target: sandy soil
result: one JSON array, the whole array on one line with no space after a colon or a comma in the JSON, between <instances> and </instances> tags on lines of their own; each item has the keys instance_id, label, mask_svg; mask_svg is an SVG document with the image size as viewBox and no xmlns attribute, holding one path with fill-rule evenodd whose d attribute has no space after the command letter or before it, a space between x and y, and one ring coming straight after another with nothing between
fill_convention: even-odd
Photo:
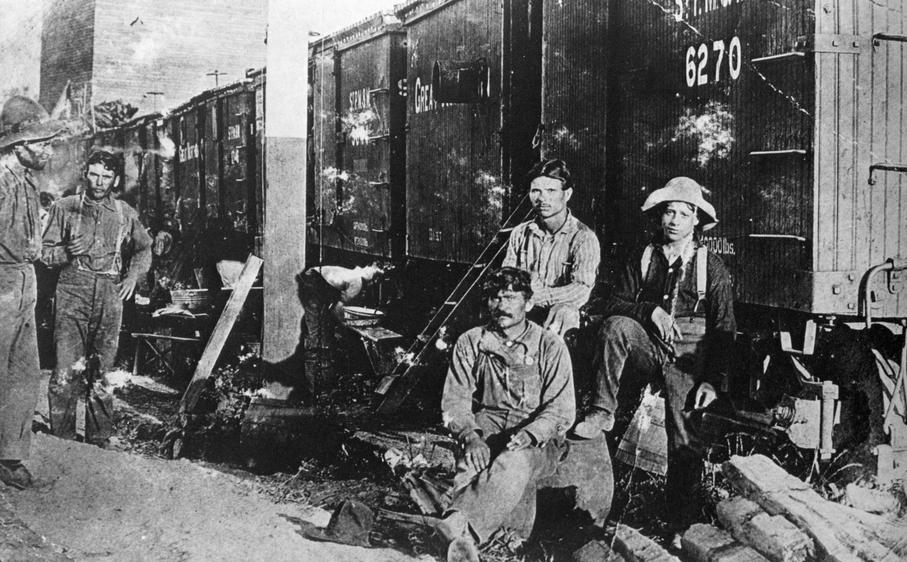
<instances>
[{"instance_id":1,"label":"sandy soil","mask_svg":"<svg viewBox=\"0 0 907 562\"><path fill-rule=\"evenodd\" d=\"M0 502L35 533L75 560L260 560L265 561L300 560L398 561L415 559L396 551L387 549L369 549L307 540L299 532L304 524L325 525L331 515L326 511L293 504L276 504L258 491L253 483L186 461L168 461L114 452L37 433L28 465L36 478L36 487L23 491L0 489Z\"/></svg>"}]
</instances>

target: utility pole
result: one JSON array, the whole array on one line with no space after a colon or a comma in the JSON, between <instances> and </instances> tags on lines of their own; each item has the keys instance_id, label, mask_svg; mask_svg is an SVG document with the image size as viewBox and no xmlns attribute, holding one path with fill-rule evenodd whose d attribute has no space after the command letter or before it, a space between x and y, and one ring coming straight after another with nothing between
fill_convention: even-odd
<instances>
[{"instance_id":1,"label":"utility pole","mask_svg":"<svg viewBox=\"0 0 907 562\"><path fill-rule=\"evenodd\" d=\"M214 69L212 72L206 73L206 76L213 76L215 80L215 87L219 87L219 76L228 74L224 72L220 72L218 69Z\"/></svg>"},{"instance_id":2,"label":"utility pole","mask_svg":"<svg viewBox=\"0 0 907 562\"><path fill-rule=\"evenodd\" d=\"M295 0L270 0L268 5L267 68L265 99L265 212L263 242L264 273L263 280L264 302L262 356L269 363L279 363L293 355L301 335L302 306L298 298L295 277L305 267L306 227L306 179L308 36L312 15L321 12ZM288 370L301 370L301 364L294 367L287 362L282 364Z\"/></svg>"}]
</instances>

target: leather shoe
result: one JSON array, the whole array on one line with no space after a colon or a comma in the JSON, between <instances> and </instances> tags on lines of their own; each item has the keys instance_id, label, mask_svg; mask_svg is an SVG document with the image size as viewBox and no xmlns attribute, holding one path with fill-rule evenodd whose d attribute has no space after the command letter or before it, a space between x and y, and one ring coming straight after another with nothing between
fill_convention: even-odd
<instances>
[{"instance_id":1,"label":"leather shoe","mask_svg":"<svg viewBox=\"0 0 907 562\"><path fill-rule=\"evenodd\" d=\"M20 461L10 461L0 461L0 482L8 486L21 490L31 486L32 484L32 477L30 473Z\"/></svg>"},{"instance_id":2,"label":"leather shoe","mask_svg":"<svg viewBox=\"0 0 907 562\"><path fill-rule=\"evenodd\" d=\"M586 416L584 420L576 425L573 430L573 435L580 439L590 440L600 437L603 432L608 432L613 429L614 419L610 413L603 411L596 411Z\"/></svg>"}]
</instances>

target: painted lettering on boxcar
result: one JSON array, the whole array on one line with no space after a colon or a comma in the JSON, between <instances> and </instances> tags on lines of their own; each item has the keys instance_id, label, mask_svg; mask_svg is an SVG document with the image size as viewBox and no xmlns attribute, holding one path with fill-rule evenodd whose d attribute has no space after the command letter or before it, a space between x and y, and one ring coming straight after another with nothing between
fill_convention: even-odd
<instances>
[{"instance_id":1,"label":"painted lettering on boxcar","mask_svg":"<svg viewBox=\"0 0 907 562\"><path fill-rule=\"evenodd\" d=\"M727 40L716 40L689 46L686 50L684 67L686 83L688 87L704 86L710 83L717 83L723 80L738 80L742 67L742 45L739 37L734 36Z\"/></svg>"},{"instance_id":2,"label":"painted lettering on boxcar","mask_svg":"<svg viewBox=\"0 0 907 562\"><path fill-rule=\"evenodd\" d=\"M720 9L743 3L746 0L674 0L674 8L675 16L679 19L685 19L698 17Z\"/></svg>"}]
</instances>

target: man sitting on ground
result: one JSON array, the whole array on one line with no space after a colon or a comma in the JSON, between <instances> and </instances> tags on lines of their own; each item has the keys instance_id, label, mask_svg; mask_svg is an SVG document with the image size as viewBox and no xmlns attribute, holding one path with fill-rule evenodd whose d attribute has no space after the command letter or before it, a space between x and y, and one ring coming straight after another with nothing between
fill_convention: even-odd
<instances>
[{"instance_id":1,"label":"man sitting on ground","mask_svg":"<svg viewBox=\"0 0 907 562\"><path fill-rule=\"evenodd\" d=\"M505 266L489 275L481 288L489 316L488 324L466 331L456 343L445 383L442 400L443 419L460 444L452 503L437 531L449 543L448 560L478 560L477 545L486 542L505 522L516 523L519 528L530 528L535 516L535 487L538 480L554 473L562 451L565 433L575 418L575 403L571 363L566 346L561 338L525 318L532 305L532 281L529 272Z\"/></svg>"}]
</instances>

